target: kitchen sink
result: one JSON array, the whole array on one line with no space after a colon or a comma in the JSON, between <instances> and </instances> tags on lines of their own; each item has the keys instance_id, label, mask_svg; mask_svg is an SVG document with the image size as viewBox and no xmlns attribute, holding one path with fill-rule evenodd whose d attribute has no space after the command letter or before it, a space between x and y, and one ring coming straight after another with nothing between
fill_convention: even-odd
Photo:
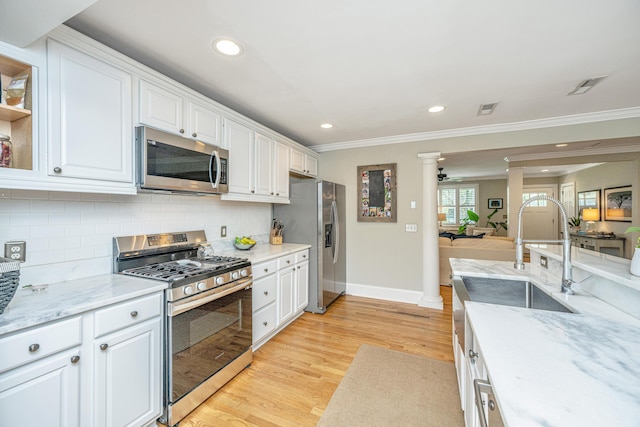
<instances>
[{"instance_id":1,"label":"kitchen sink","mask_svg":"<svg viewBox=\"0 0 640 427\"><path fill-rule=\"evenodd\" d=\"M529 281L497 279L464 276L462 279L464 289L455 289L462 301L468 300L472 301L519 307L538 309L560 312L573 313L573 311L551 297ZM468 298L464 298L465 290Z\"/></svg>"}]
</instances>

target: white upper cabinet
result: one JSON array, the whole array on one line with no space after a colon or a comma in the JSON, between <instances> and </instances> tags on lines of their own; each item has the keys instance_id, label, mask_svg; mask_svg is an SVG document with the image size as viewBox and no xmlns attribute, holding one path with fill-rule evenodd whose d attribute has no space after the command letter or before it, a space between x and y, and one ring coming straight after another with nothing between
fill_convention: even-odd
<instances>
[{"instance_id":1,"label":"white upper cabinet","mask_svg":"<svg viewBox=\"0 0 640 427\"><path fill-rule=\"evenodd\" d=\"M174 88L165 88L140 79L139 90L139 123L147 125L171 133L217 146L221 146L221 114L215 107L191 98L185 93L181 93Z\"/></svg>"},{"instance_id":2,"label":"white upper cabinet","mask_svg":"<svg viewBox=\"0 0 640 427\"><path fill-rule=\"evenodd\" d=\"M289 168L292 172L309 176L313 177L317 177L318 167L318 162L317 158L310 155L302 151L295 148L292 148Z\"/></svg>"},{"instance_id":3,"label":"white upper cabinet","mask_svg":"<svg viewBox=\"0 0 640 427\"><path fill-rule=\"evenodd\" d=\"M274 141L266 136L256 132L255 137L255 194L269 196L274 194L272 182L273 170L273 148Z\"/></svg>"},{"instance_id":4,"label":"white upper cabinet","mask_svg":"<svg viewBox=\"0 0 640 427\"><path fill-rule=\"evenodd\" d=\"M254 182L254 176L255 172L254 165L254 131L248 127L229 119L224 119L224 133L225 145L229 151L229 193L245 195L250 195L255 193Z\"/></svg>"},{"instance_id":5,"label":"white upper cabinet","mask_svg":"<svg viewBox=\"0 0 640 427\"><path fill-rule=\"evenodd\" d=\"M279 198L289 200L289 167L291 151L292 151L289 146L278 141L274 141L274 165L273 176L274 196Z\"/></svg>"},{"instance_id":6,"label":"white upper cabinet","mask_svg":"<svg viewBox=\"0 0 640 427\"><path fill-rule=\"evenodd\" d=\"M133 183L133 173L132 162L133 154L132 99L132 75L128 72L99 59L53 40L48 40L48 81L50 130L49 137L48 175L56 176Z\"/></svg>"}]
</instances>

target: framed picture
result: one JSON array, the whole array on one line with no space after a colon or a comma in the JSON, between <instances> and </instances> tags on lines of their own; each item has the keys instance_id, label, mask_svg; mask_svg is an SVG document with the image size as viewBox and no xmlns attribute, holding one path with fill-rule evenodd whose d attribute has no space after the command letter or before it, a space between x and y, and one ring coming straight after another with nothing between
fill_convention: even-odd
<instances>
[{"instance_id":1,"label":"framed picture","mask_svg":"<svg viewBox=\"0 0 640 427\"><path fill-rule=\"evenodd\" d=\"M591 190L587 191L582 191L577 193L578 201L578 217L583 219L583 208L594 208L598 210L598 215L601 216L600 214L601 204L600 206L601 196L601 190Z\"/></svg>"},{"instance_id":2,"label":"framed picture","mask_svg":"<svg viewBox=\"0 0 640 427\"><path fill-rule=\"evenodd\" d=\"M396 163L392 163L357 167L357 198L358 202L357 211L357 218L358 222L388 222L393 223L397 222L397 212Z\"/></svg>"},{"instance_id":3,"label":"framed picture","mask_svg":"<svg viewBox=\"0 0 640 427\"><path fill-rule=\"evenodd\" d=\"M604 217L605 221L613 221L632 222L632 186L625 186L623 187L608 188L604 189L604 196L603 200L605 209L605 213Z\"/></svg>"},{"instance_id":4,"label":"framed picture","mask_svg":"<svg viewBox=\"0 0 640 427\"><path fill-rule=\"evenodd\" d=\"M491 209L502 209L503 207L503 199L501 198L492 198L488 199L488 208Z\"/></svg>"}]
</instances>

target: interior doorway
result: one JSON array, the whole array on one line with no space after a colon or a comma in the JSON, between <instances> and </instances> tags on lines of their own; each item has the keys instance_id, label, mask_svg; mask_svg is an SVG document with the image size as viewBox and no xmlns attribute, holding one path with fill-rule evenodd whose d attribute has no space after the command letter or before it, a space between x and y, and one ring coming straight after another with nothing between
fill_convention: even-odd
<instances>
[{"instance_id":1,"label":"interior doorway","mask_svg":"<svg viewBox=\"0 0 640 427\"><path fill-rule=\"evenodd\" d=\"M528 240L555 240L559 239L558 223L558 208L554 203L543 200L533 202L526 207L522 215L522 238ZM546 185L527 185L523 186L522 203L534 196L545 195L557 198L558 185L554 184Z\"/></svg>"}]
</instances>

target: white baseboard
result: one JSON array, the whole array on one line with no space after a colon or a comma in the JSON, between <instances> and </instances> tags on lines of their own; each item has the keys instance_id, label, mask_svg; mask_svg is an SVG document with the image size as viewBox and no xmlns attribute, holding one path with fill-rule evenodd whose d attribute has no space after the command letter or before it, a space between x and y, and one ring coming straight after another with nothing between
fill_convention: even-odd
<instances>
[{"instance_id":1,"label":"white baseboard","mask_svg":"<svg viewBox=\"0 0 640 427\"><path fill-rule=\"evenodd\" d=\"M415 291L384 287L347 283L346 288L346 294L355 296L366 297L384 300L407 303L415 304L417 305L423 296L423 292L419 291Z\"/></svg>"}]
</instances>

